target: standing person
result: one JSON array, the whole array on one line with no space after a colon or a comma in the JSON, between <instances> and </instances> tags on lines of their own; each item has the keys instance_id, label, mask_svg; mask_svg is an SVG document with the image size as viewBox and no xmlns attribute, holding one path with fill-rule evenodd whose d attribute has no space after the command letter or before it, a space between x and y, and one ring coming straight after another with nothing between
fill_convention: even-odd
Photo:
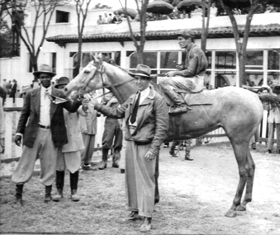
<instances>
[{"instance_id":1,"label":"standing person","mask_svg":"<svg viewBox=\"0 0 280 235\"><path fill-rule=\"evenodd\" d=\"M86 114L85 114L80 117L80 125L85 148L82 152L82 169L85 170L94 170L91 166L91 160L94 152L95 142L95 138L97 131L97 119L98 115L100 116L94 108L93 103L92 105L93 96L95 93L95 91L87 95L89 99L88 108Z\"/></svg>"},{"instance_id":2,"label":"standing person","mask_svg":"<svg viewBox=\"0 0 280 235\"><path fill-rule=\"evenodd\" d=\"M183 96L179 92L180 90L192 92L197 92L203 89L204 85L204 75L208 65L207 59L204 52L196 45L194 43L194 37L193 32L189 30L185 30L180 34L178 38L180 47L186 51L186 58L182 70L170 71L165 75L169 77L158 77L158 82L163 89L164 93L170 98L173 103L170 110L171 113L178 113L187 112L188 108L185 101Z\"/></svg>"},{"instance_id":3,"label":"standing person","mask_svg":"<svg viewBox=\"0 0 280 235\"><path fill-rule=\"evenodd\" d=\"M9 80L7 84L6 82L6 89L8 97L10 97L10 94L12 86L11 80Z\"/></svg>"},{"instance_id":4,"label":"standing person","mask_svg":"<svg viewBox=\"0 0 280 235\"><path fill-rule=\"evenodd\" d=\"M0 87L0 96L2 99L2 105L4 106L7 94L6 92L6 88L5 90L1 85Z\"/></svg>"},{"instance_id":5,"label":"standing person","mask_svg":"<svg viewBox=\"0 0 280 235\"><path fill-rule=\"evenodd\" d=\"M13 81L11 89L10 96L12 99L13 97L13 103L15 103L15 97L17 90L17 82L14 78Z\"/></svg>"},{"instance_id":6,"label":"standing person","mask_svg":"<svg viewBox=\"0 0 280 235\"><path fill-rule=\"evenodd\" d=\"M117 108L112 108L102 104L95 102L95 109L105 115L117 118L124 118L125 127L126 151L126 164L125 168L126 176L125 180L128 200L128 210L131 212L127 220L135 220L142 216L144 217L144 221L140 228L140 232L148 232L151 228L151 223L155 200L155 177L156 159L159 155L160 147L166 137L169 123L169 118L166 104L161 95L156 92L150 84L151 78L151 68L142 64L138 64L136 68L136 72L131 74L135 79L136 85L138 88L138 92L134 94L123 104Z\"/></svg>"},{"instance_id":7,"label":"standing person","mask_svg":"<svg viewBox=\"0 0 280 235\"><path fill-rule=\"evenodd\" d=\"M79 112L71 113L65 109L63 109L63 113L66 127L67 127L67 135L68 143L58 148L57 158L56 181L57 194L53 197L53 201L60 201L63 197L64 180L65 174L65 170L68 169L70 173L70 183L71 195L70 197L72 201L79 201L80 199L77 193L78 184L79 176L79 171L81 160L81 151L84 147L82 136L79 124ZM69 82L69 78L65 77L60 77L57 81L55 88L60 90L64 88ZM87 105L83 104L82 108L86 111L87 109Z\"/></svg>"},{"instance_id":8,"label":"standing person","mask_svg":"<svg viewBox=\"0 0 280 235\"><path fill-rule=\"evenodd\" d=\"M33 73L40 81L41 86L39 88L33 89L27 92L16 132L15 141L16 145L20 146L23 135L23 146L22 155L12 176L12 180L16 185L16 202L20 202L22 205L22 193L24 184L28 182L31 179L36 159L40 158L41 168L40 182L45 186L45 197L44 201L48 202L52 200L51 195L52 185L55 180L57 161L57 148L62 146L68 143L66 130L63 113L63 108L64 108L71 112L76 112L81 103L79 101L73 102L66 100L66 102L59 104L54 103L55 101L65 97L63 92L56 89L51 86L51 80L55 75L50 66L45 64L40 66L39 70ZM51 99L55 99L53 103Z\"/></svg>"},{"instance_id":9,"label":"standing person","mask_svg":"<svg viewBox=\"0 0 280 235\"><path fill-rule=\"evenodd\" d=\"M105 121L104 128L104 130L102 140L102 161L99 170L103 170L107 167L107 163L109 150L113 148L112 167L118 168L119 166L117 162L120 158L120 152L122 148L123 133L122 132L119 120L116 118L108 116ZM107 106L112 108L116 108L119 106L119 102L117 101L116 97L113 96L112 93L106 94L108 95L103 96L102 103Z\"/></svg>"},{"instance_id":10,"label":"standing person","mask_svg":"<svg viewBox=\"0 0 280 235\"><path fill-rule=\"evenodd\" d=\"M99 25L103 24L103 22L102 15L99 15L99 17L97 21L97 25Z\"/></svg>"},{"instance_id":11,"label":"standing person","mask_svg":"<svg viewBox=\"0 0 280 235\"><path fill-rule=\"evenodd\" d=\"M113 19L112 13L109 13L108 22L110 25L112 23Z\"/></svg>"},{"instance_id":12,"label":"standing person","mask_svg":"<svg viewBox=\"0 0 280 235\"><path fill-rule=\"evenodd\" d=\"M267 151L270 155L271 152L272 154L273 146L274 133L276 129L276 153L280 153L280 103L278 102L276 103L271 103L269 106L268 125L268 134ZM280 86L276 86L272 88L272 90L274 95L279 97L280 99Z\"/></svg>"},{"instance_id":13,"label":"standing person","mask_svg":"<svg viewBox=\"0 0 280 235\"><path fill-rule=\"evenodd\" d=\"M107 14L108 13L104 13L103 24L109 24L109 18Z\"/></svg>"},{"instance_id":14,"label":"standing person","mask_svg":"<svg viewBox=\"0 0 280 235\"><path fill-rule=\"evenodd\" d=\"M183 142L185 142L185 155L184 159L189 161L193 161L194 160L190 158L191 144L191 140L189 139L190 140L181 141L177 140L172 142L172 143L169 153L172 157L178 157L176 153L175 152L176 146L178 146L178 148L182 148L180 147L183 146Z\"/></svg>"},{"instance_id":15,"label":"standing person","mask_svg":"<svg viewBox=\"0 0 280 235\"><path fill-rule=\"evenodd\" d=\"M2 105L3 101L1 96L0 99L0 154L4 153L5 149L5 121L4 110Z\"/></svg>"}]
</instances>

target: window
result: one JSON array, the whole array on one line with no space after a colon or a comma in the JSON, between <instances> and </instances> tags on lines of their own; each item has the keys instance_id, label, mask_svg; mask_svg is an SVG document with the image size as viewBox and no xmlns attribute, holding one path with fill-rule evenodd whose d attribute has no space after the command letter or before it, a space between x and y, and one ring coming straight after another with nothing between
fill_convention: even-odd
<instances>
[{"instance_id":1,"label":"window","mask_svg":"<svg viewBox=\"0 0 280 235\"><path fill-rule=\"evenodd\" d=\"M246 70L262 70L263 68L263 51L248 51L246 52L247 56L247 59L245 67L246 67Z\"/></svg>"},{"instance_id":2,"label":"window","mask_svg":"<svg viewBox=\"0 0 280 235\"><path fill-rule=\"evenodd\" d=\"M231 69L236 69L236 53L234 52L228 52L220 51L216 51L216 55L215 66L216 69L226 69L224 70Z\"/></svg>"},{"instance_id":3,"label":"window","mask_svg":"<svg viewBox=\"0 0 280 235\"><path fill-rule=\"evenodd\" d=\"M52 68L54 73L56 73L56 53L51 53L51 57L52 63L51 62Z\"/></svg>"},{"instance_id":4,"label":"window","mask_svg":"<svg viewBox=\"0 0 280 235\"><path fill-rule=\"evenodd\" d=\"M68 23L69 21L69 12L66 12L57 10L56 13L56 23Z\"/></svg>"}]
</instances>

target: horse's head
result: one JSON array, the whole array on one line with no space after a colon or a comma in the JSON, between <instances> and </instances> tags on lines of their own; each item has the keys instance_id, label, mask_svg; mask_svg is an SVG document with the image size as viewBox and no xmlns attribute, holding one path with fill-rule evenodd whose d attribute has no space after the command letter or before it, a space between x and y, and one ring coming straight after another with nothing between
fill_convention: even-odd
<instances>
[{"instance_id":1,"label":"horse's head","mask_svg":"<svg viewBox=\"0 0 280 235\"><path fill-rule=\"evenodd\" d=\"M77 91L79 95L80 94L83 94L88 93L93 90L96 90L102 88L105 84L106 76L102 76L104 75L104 67L102 58L98 56L91 55L91 57L92 61L85 67L81 70L79 74L69 83L67 85L64 89L64 90L67 96L68 95L73 91Z\"/></svg>"}]
</instances>

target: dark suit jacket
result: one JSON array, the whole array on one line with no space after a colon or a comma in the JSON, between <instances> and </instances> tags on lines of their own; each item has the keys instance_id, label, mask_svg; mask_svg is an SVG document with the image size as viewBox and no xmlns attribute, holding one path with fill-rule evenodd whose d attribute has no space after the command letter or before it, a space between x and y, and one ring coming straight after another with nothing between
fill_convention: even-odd
<instances>
[{"instance_id":1,"label":"dark suit jacket","mask_svg":"<svg viewBox=\"0 0 280 235\"><path fill-rule=\"evenodd\" d=\"M36 88L38 89L33 89L27 92L25 99L23 108L20 116L16 133L20 133L23 134L23 144L32 149L38 132L38 126L40 119L40 92L41 88ZM69 101L58 105L51 102L50 109L50 113L51 123L50 127L52 134L52 139L55 147L60 147L65 144L68 143L63 113L63 108L64 108L71 112L76 112L79 107L82 103L80 101L72 102ZM65 98L63 92L57 89L52 88L52 95L60 97Z\"/></svg>"}]
</instances>

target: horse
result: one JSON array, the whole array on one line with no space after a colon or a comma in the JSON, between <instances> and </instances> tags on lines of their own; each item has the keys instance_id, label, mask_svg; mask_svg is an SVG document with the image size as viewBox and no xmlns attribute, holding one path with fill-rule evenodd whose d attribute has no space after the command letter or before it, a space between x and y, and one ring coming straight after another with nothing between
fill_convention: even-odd
<instances>
[{"instance_id":1,"label":"horse","mask_svg":"<svg viewBox=\"0 0 280 235\"><path fill-rule=\"evenodd\" d=\"M212 90L204 90L196 96L206 96L211 105L194 105L188 112L170 115L168 137L164 142L176 140L184 140L199 137L218 128L222 127L231 143L238 166L239 174L239 181L233 202L230 208L225 214L226 217L235 217L238 211L245 211L247 203L252 202L252 196L255 168L255 164L251 155L249 147L249 142L251 138L256 131L262 119L263 113L263 106L257 94L242 88L234 87L226 87ZM68 96L74 89L80 93L85 93L106 87L114 94L120 103L124 103L131 95L137 91L134 79L129 75L128 71L118 66L107 63L96 57L92 57L92 61L85 67L80 72L65 88L64 92ZM246 185L246 192L242 201L242 195Z\"/></svg>"}]
</instances>

